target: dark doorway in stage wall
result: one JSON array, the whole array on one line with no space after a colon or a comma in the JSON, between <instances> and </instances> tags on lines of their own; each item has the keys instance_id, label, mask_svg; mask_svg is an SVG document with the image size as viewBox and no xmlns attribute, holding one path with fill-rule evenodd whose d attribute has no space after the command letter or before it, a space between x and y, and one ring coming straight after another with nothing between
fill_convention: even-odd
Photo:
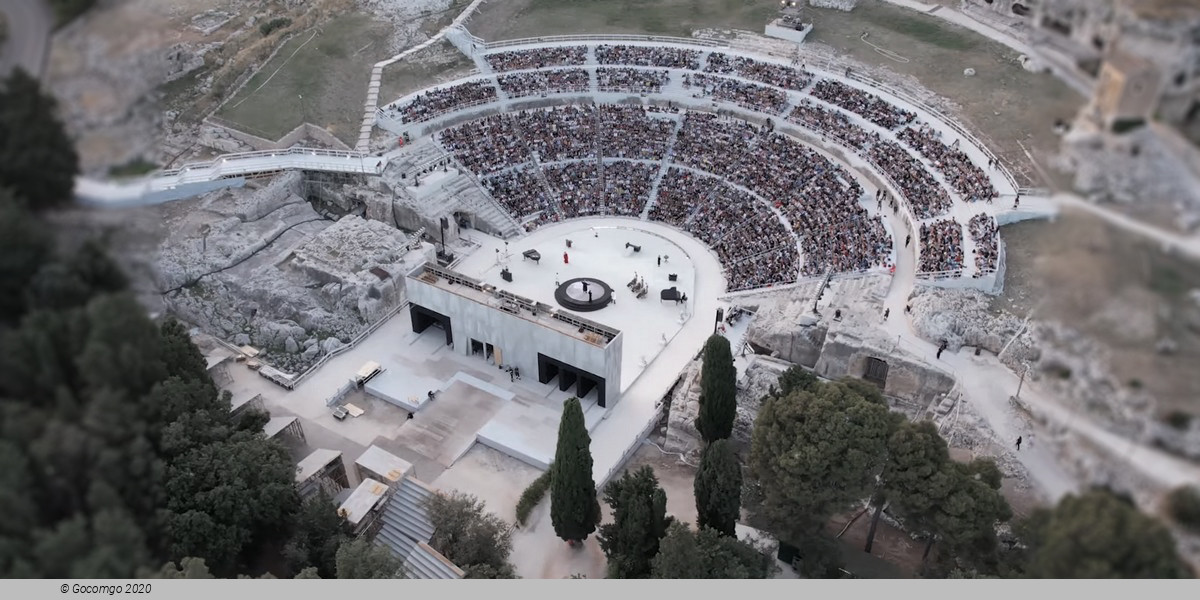
<instances>
[{"instance_id":1,"label":"dark doorway in stage wall","mask_svg":"<svg viewBox=\"0 0 1200 600\"><path fill-rule=\"evenodd\" d=\"M443 329L445 333L446 345L453 345L453 340L451 322L450 317L416 304L410 304L410 311L411 319L414 332L419 334L424 332L431 325Z\"/></svg>"},{"instance_id":2,"label":"dark doorway in stage wall","mask_svg":"<svg viewBox=\"0 0 1200 600\"><path fill-rule=\"evenodd\" d=\"M598 395L597 402L601 408L606 408L606 382L604 378L562 362L558 360L539 353L538 358L538 378L540 383L548 384L557 377L560 391L569 391L574 385L575 389L574 395L580 398L587 396L592 390L596 390Z\"/></svg>"},{"instance_id":3,"label":"dark doorway in stage wall","mask_svg":"<svg viewBox=\"0 0 1200 600\"><path fill-rule=\"evenodd\" d=\"M888 363L878 358L872 357L868 357L866 361L866 367L863 379L878 386L881 390L885 388L888 371Z\"/></svg>"}]
</instances>

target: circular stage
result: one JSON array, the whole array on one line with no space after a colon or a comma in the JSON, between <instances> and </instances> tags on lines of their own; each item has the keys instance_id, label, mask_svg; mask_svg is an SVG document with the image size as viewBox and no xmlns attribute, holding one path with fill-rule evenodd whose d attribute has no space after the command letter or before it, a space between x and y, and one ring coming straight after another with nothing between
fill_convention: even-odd
<instances>
[{"instance_id":1,"label":"circular stage","mask_svg":"<svg viewBox=\"0 0 1200 600\"><path fill-rule=\"evenodd\" d=\"M555 299L561 306L570 310L581 312L590 312L600 310L609 304L612 299L612 289L603 281L593 278L584 277L571 279L561 284L555 291Z\"/></svg>"}]
</instances>

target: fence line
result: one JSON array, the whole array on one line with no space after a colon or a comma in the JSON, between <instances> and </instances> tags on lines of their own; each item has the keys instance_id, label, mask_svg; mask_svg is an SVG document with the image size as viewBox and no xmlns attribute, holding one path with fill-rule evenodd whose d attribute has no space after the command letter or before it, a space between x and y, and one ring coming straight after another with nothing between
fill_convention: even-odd
<instances>
[{"instance_id":1,"label":"fence line","mask_svg":"<svg viewBox=\"0 0 1200 600\"><path fill-rule=\"evenodd\" d=\"M701 46L712 48L727 48L731 45L726 42L697 38L686 38L670 36L638 35L624 34L570 34L562 35L534 37L504 40L486 43L485 48L490 51L497 48L524 45L569 42L618 41L653 42L661 42Z\"/></svg>"},{"instance_id":2,"label":"fence line","mask_svg":"<svg viewBox=\"0 0 1200 600\"><path fill-rule=\"evenodd\" d=\"M344 345L324 355L315 363L305 371L293 379L291 385L288 389L295 389L299 384L327 362L333 358L353 348L369 335L373 333L403 309L411 303L406 301L394 308L354 337L349 344Z\"/></svg>"}]
</instances>

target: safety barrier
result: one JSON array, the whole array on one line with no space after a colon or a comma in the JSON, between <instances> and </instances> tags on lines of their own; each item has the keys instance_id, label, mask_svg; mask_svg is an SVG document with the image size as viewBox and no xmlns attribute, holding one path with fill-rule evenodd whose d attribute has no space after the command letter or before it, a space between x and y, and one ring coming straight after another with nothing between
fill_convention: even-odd
<instances>
[{"instance_id":1,"label":"safety barrier","mask_svg":"<svg viewBox=\"0 0 1200 600\"><path fill-rule=\"evenodd\" d=\"M571 42L634 42L683 44L711 48L727 48L731 46L727 43L715 40L666 36L619 34L569 34L563 35L535 37L504 40L486 43L485 48L489 50L514 46Z\"/></svg>"}]
</instances>

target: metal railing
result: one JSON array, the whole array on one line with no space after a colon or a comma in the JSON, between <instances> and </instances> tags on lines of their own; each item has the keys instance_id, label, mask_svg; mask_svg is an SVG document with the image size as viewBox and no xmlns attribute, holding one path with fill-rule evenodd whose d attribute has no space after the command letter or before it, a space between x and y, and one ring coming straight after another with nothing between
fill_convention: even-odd
<instances>
[{"instance_id":1,"label":"metal railing","mask_svg":"<svg viewBox=\"0 0 1200 600\"><path fill-rule=\"evenodd\" d=\"M628 42L663 43L671 43L698 46L709 48L727 48L731 45L721 41L696 38L687 38L667 36L620 34L569 34L561 35L523 38L490 42L486 43L484 47L488 50L523 45L535 45L570 42Z\"/></svg>"},{"instance_id":2,"label":"metal railing","mask_svg":"<svg viewBox=\"0 0 1200 600\"><path fill-rule=\"evenodd\" d=\"M204 162L189 163L173 169L164 170L158 173L156 177L169 177L179 175L189 171L215 168L230 161L269 157L304 155L349 158L366 158L371 155L362 152L330 149L324 149L301 147L295 147L282 150L271 150L255 151L222 155L220 159Z\"/></svg>"}]
</instances>

